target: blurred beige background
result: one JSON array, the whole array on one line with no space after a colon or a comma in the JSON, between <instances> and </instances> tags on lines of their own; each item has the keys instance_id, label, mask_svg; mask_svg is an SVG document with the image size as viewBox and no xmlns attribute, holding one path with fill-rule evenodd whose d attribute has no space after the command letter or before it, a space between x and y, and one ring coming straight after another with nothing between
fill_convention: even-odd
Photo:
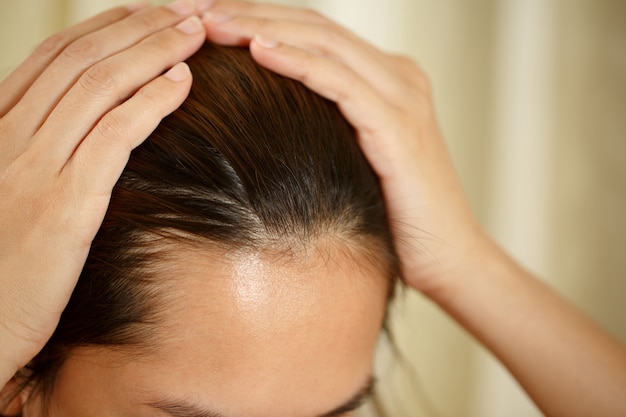
<instances>
[{"instance_id":1,"label":"blurred beige background","mask_svg":"<svg viewBox=\"0 0 626 417\"><path fill-rule=\"evenodd\" d=\"M441 124L469 198L482 223L515 257L546 280L616 336L626 343L626 130L626 2L606 0L436 0L285 0L281 3L312 6L337 19L383 48L409 54L423 66L432 79ZM411 293L399 305L393 322L400 347L416 372L392 372L383 348L380 364L390 381L385 392L394 416L424 416L529 417L541 415L506 373L474 340L423 297ZM119 2L112 0L0 0L0 78L4 78L41 40L54 31Z\"/></svg>"}]
</instances>

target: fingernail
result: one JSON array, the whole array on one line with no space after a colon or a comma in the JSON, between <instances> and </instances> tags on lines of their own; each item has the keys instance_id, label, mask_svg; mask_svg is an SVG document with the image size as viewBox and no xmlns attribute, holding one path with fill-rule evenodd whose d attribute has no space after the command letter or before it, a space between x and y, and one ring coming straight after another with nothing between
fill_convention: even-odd
<instances>
[{"instance_id":1,"label":"fingernail","mask_svg":"<svg viewBox=\"0 0 626 417\"><path fill-rule=\"evenodd\" d=\"M127 10L133 13L137 11L141 10L151 5L147 2L141 1L143 2L132 3L125 6Z\"/></svg>"},{"instance_id":2,"label":"fingernail","mask_svg":"<svg viewBox=\"0 0 626 417\"><path fill-rule=\"evenodd\" d=\"M179 23L175 28L186 34L190 35L195 34L203 30L203 26L201 20L196 16L192 16Z\"/></svg>"},{"instance_id":3,"label":"fingernail","mask_svg":"<svg viewBox=\"0 0 626 417\"><path fill-rule=\"evenodd\" d=\"M190 74L190 70L187 64L182 62L173 67L163 75L172 81L177 82L183 81L187 79Z\"/></svg>"},{"instance_id":4,"label":"fingernail","mask_svg":"<svg viewBox=\"0 0 626 417\"><path fill-rule=\"evenodd\" d=\"M228 14L220 13L207 12L203 14L203 19L205 22L212 23L223 23L232 19L234 17Z\"/></svg>"},{"instance_id":5,"label":"fingernail","mask_svg":"<svg viewBox=\"0 0 626 417\"><path fill-rule=\"evenodd\" d=\"M216 0L197 0L197 8L198 12L202 13L207 11L208 10L214 5L215 1Z\"/></svg>"},{"instance_id":6,"label":"fingernail","mask_svg":"<svg viewBox=\"0 0 626 417\"><path fill-rule=\"evenodd\" d=\"M275 48L279 46L279 42L275 40L271 39L259 34L256 34L254 40L261 46L268 49Z\"/></svg>"},{"instance_id":7,"label":"fingernail","mask_svg":"<svg viewBox=\"0 0 626 417\"><path fill-rule=\"evenodd\" d=\"M175 0L165 7L180 15L186 16L191 14L195 12L195 5L193 0Z\"/></svg>"}]
</instances>

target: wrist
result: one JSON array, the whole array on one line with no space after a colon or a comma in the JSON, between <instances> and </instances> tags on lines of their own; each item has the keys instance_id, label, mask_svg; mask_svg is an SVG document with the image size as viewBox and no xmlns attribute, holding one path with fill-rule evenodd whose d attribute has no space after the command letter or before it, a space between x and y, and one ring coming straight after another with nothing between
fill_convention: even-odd
<instances>
[{"instance_id":1,"label":"wrist","mask_svg":"<svg viewBox=\"0 0 626 417\"><path fill-rule=\"evenodd\" d=\"M437 273L430 276L418 290L433 301L442 306L448 304L454 299L460 297L465 293L476 289L478 280L488 279L489 276L495 276L488 271L505 268L508 258L490 236L481 229L477 229L471 241L462 252L458 254L457 260L447 268L441 268Z\"/></svg>"}]
</instances>

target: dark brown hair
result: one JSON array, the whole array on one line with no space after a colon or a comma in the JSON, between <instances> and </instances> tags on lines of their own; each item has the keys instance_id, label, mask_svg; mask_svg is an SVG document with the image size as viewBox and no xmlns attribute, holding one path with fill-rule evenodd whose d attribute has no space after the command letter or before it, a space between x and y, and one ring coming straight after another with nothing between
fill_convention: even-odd
<instances>
[{"instance_id":1,"label":"dark brown hair","mask_svg":"<svg viewBox=\"0 0 626 417\"><path fill-rule=\"evenodd\" d=\"M188 61L194 76L192 92L180 109L165 119L143 145L136 149L114 190L108 212L96 237L77 285L54 334L44 348L16 378L44 397L52 390L55 375L72 349L80 346L141 347L149 340L159 322L163 283L159 282L160 242L186 241L196 245L216 244L228 249L248 248L293 251L299 246L314 244L317 238L336 235L370 257L389 278L392 284L398 276L398 264L392 244L383 199L377 178L360 151L353 131L334 104L313 93L298 82L279 76L258 66L244 49L226 48L207 44Z\"/></svg>"}]
</instances>

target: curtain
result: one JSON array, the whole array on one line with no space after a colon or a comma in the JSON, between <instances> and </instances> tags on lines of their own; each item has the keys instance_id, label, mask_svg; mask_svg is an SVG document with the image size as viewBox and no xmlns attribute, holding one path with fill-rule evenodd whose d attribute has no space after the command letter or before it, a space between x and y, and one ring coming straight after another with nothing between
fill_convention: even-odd
<instances>
[{"instance_id":1,"label":"curtain","mask_svg":"<svg viewBox=\"0 0 626 417\"><path fill-rule=\"evenodd\" d=\"M280 3L313 7L329 15L381 47L412 56L426 70L432 81L441 125L473 209L490 233L516 258L566 296L622 341L626 341L626 236L626 50L626 3L607 0L478 0L473 2L412 0L284 0ZM467 334L421 295L410 293L394 307L393 328L404 359L393 358L383 346L379 361L386 387L381 395L390 405L393 416L429 416L531 417L541 415L504 369ZM0 0L0 78L6 76L41 40L54 31L105 8L122 3L114 0Z\"/></svg>"}]
</instances>

